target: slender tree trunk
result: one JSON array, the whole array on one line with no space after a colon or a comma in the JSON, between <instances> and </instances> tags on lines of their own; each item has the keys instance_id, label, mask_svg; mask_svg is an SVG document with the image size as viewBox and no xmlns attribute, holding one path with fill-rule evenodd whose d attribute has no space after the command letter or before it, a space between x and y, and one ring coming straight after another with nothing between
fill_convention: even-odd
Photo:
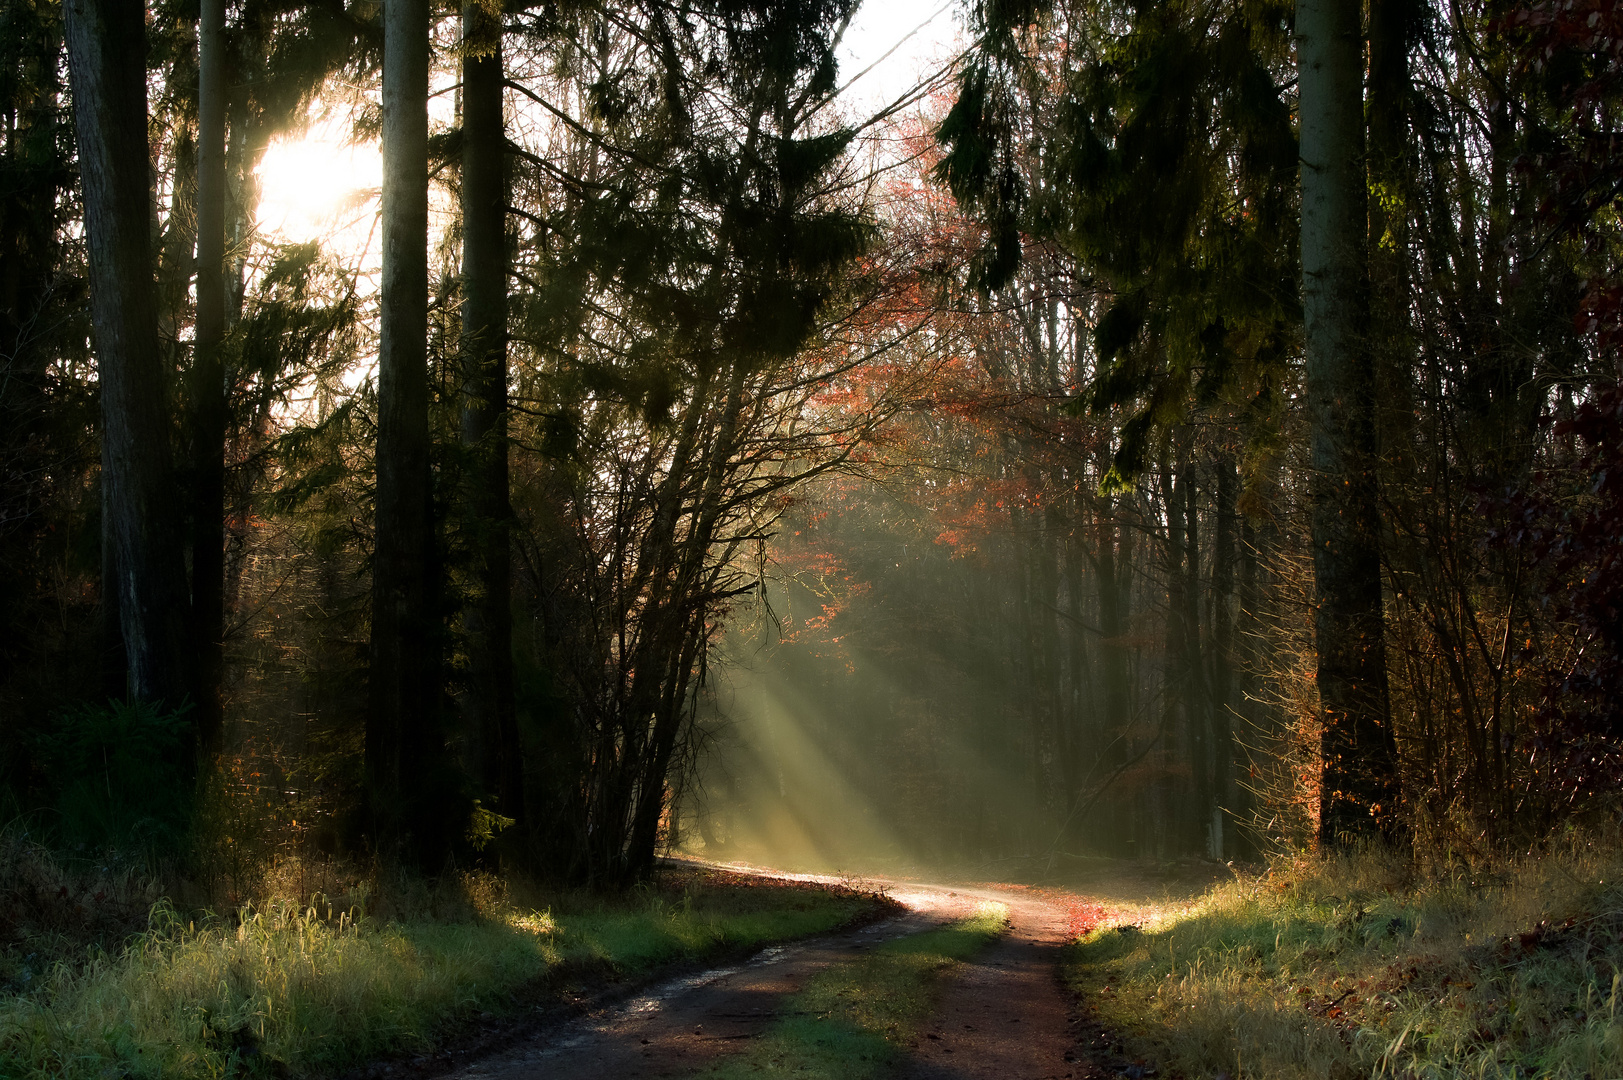
<instances>
[{"instance_id":1,"label":"slender tree trunk","mask_svg":"<svg viewBox=\"0 0 1623 1080\"><path fill-rule=\"evenodd\" d=\"M1157 858L1175 853L1167 851L1167 831L1172 830L1176 854L1183 854L1189 818L1185 811L1193 776L1175 787L1170 780L1177 772L1192 765L1187 725L1179 722L1187 719L1190 682L1187 669L1188 650L1185 593L1187 586L1183 549L1187 493L1186 481L1179 474L1176 460L1161 461L1159 483L1166 519L1161 561L1165 576L1166 608L1162 662L1162 695L1160 705L1162 738L1159 753L1163 773L1157 781L1157 802L1151 814Z\"/></svg>"},{"instance_id":2,"label":"slender tree trunk","mask_svg":"<svg viewBox=\"0 0 1623 1080\"><path fill-rule=\"evenodd\" d=\"M1212 809L1211 856L1221 860L1234 846L1226 827L1236 807L1237 790L1233 771L1234 747L1231 711L1234 663L1234 617L1232 603L1234 589L1237 477L1233 458L1224 453L1216 464L1216 505L1210 601L1209 700L1213 745L1215 804Z\"/></svg>"},{"instance_id":3,"label":"slender tree trunk","mask_svg":"<svg viewBox=\"0 0 1623 1080\"><path fill-rule=\"evenodd\" d=\"M197 669L198 727L204 754L218 753L221 736L221 698L223 621L226 388L221 350L226 328L225 233L225 165L226 113L224 67L225 0L201 0L199 32L199 125L197 195L197 301L193 383L192 645Z\"/></svg>"},{"instance_id":4,"label":"slender tree trunk","mask_svg":"<svg viewBox=\"0 0 1623 1080\"><path fill-rule=\"evenodd\" d=\"M462 704L466 726L475 744L480 784L498 797L500 813L516 819L522 818L522 762L515 714L511 630L511 570L508 447L506 439L507 387L507 281L505 145L501 22L478 0L467 0L463 9L463 123L461 201L463 235L461 337L463 373L461 436L468 459L463 491L464 525L470 535L472 590L463 615L469 664Z\"/></svg>"},{"instance_id":5,"label":"slender tree trunk","mask_svg":"<svg viewBox=\"0 0 1623 1080\"><path fill-rule=\"evenodd\" d=\"M658 710L658 720L653 730L635 807L631 808L631 825L626 845L625 868L621 884L627 884L647 876L653 867L659 838L659 827L668 806L668 780L673 754L686 719L690 682L699 662L704 643L705 630L702 622L682 630L681 643L666 670L664 698Z\"/></svg>"},{"instance_id":6,"label":"slender tree trunk","mask_svg":"<svg viewBox=\"0 0 1623 1080\"><path fill-rule=\"evenodd\" d=\"M1264 729L1265 707L1260 704L1264 655L1260 645L1261 597L1260 565L1263 545L1262 531L1255 527L1249 514L1243 513L1238 516L1237 616L1233 650L1238 670L1236 714L1245 732L1245 738L1231 743L1240 751L1234 764L1235 802L1230 808L1231 818L1239 827L1233 830L1233 847L1239 857L1252 857L1256 851L1255 790L1257 782L1248 747Z\"/></svg>"},{"instance_id":7,"label":"slender tree trunk","mask_svg":"<svg viewBox=\"0 0 1623 1080\"><path fill-rule=\"evenodd\" d=\"M76 123L103 426L104 544L109 547L116 580L103 586L116 597L128 671L127 692L135 699L177 704L186 696L188 679L184 656L187 593L171 495L173 476L152 262L145 56L145 10L140 0L68 0L63 7Z\"/></svg>"},{"instance_id":8,"label":"slender tree trunk","mask_svg":"<svg viewBox=\"0 0 1623 1080\"><path fill-rule=\"evenodd\" d=\"M1176 687L1175 701L1168 699L1168 717L1175 708L1182 721L1184 759L1176 764L1186 768L1191 782L1175 795L1176 816L1172 823L1179 834L1178 852L1203 850L1214 797L1208 698L1203 669L1199 611L1200 565L1199 493L1190 456L1192 432L1187 427L1173 434L1177 454L1169 473L1163 472L1168 521L1167 565L1168 583L1168 653L1166 661L1170 684Z\"/></svg>"},{"instance_id":9,"label":"slender tree trunk","mask_svg":"<svg viewBox=\"0 0 1623 1080\"><path fill-rule=\"evenodd\" d=\"M1097 531L1098 556L1096 565L1098 606L1102 638L1099 653L1103 666L1104 760L1099 770L1103 775L1127 759L1134 749L1130 737L1135 724L1131 686L1131 665L1126 640L1129 621L1131 594L1128 584L1134 571L1130 529L1123 525L1121 499L1110 496L1100 504ZM1102 810L1106 824L1102 838L1106 850L1115 854L1129 854L1131 849L1129 808L1117 800L1107 800Z\"/></svg>"},{"instance_id":10,"label":"slender tree trunk","mask_svg":"<svg viewBox=\"0 0 1623 1080\"><path fill-rule=\"evenodd\" d=\"M177 341L179 329L192 308L190 293L195 265L198 149L191 131L181 128L173 142L168 211L160 227L157 199L150 199L152 233L155 238L157 313L160 348L166 365L172 362L168 343Z\"/></svg>"},{"instance_id":11,"label":"slender tree trunk","mask_svg":"<svg viewBox=\"0 0 1623 1080\"><path fill-rule=\"evenodd\" d=\"M1318 684L1323 720L1319 841L1328 848L1368 834L1391 835L1397 824L1398 798L1386 674L1375 469L1374 372L1369 339L1369 283L1366 257L1367 195L1364 163L1363 54L1358 0L1297 0L1297 22L1301 126L1302 254L1311 468L1312 536L1315 557Z\"/></svg>"},{"instance_id":12,"label":"slender tree trunk","mask_svg":"<svg viewBox=\"0 0 1623 1080\"><path fill-rule=\"evenodd\" d=\"M446 823L434 820L431 782L438 686L433 639L427 356L427 104L430 16L426 0L384 0L382 251L372 626L366 764L374 842L382 853L411 856L430 866L437 861Z\"/></svg>"},{"instance_id":13,"label":"slender tree trunk","mask_svg":"<svg viewBox=\"0 0 1623 1080\"><path fill-rule=\"evenodd\" d=\"M1077 493L1073 491L1071 505L1072 518L1066 535L1061 540L1061 554L1066 559L1065 574L1067 610L1074 622L1069 629L1070 646L1066 654L1066 674L1064 696L1067 737L1067 815L1072 814L1078 800L1089 797L1084 788L1089 779L1100 775L1089 758L1096 759L1108 740L1104 719L1096 709L1097 693L1092 642L1084 626L1098 616L1089 611L1084 584L1088 558L1083 549L1087 539L1083 507ZM1067 821L1067 832L1075 826L1075 818Z\"/></svg>"},{"instance_id":14,"label":"slender tree trunk","mask_svg":"<svg viewBox=\"0 0 1623 1080\"><path fill-rule=\"evenodd\" d=\"M1208 846L1211 817L1218 800L1212 722L1212 699L1208 684L1201 616L1202 550L1198 472L1191 458L1193 431L1186 433L1179 451L1180 484L1184 487L1184 512L1183 571L1185 583L1182 591L1185 657L1182 664L1187 678L1184 708L1189 740L1194 802L1189 817L1192 850L1205 850Z\"/></svg>"}]
</instances>

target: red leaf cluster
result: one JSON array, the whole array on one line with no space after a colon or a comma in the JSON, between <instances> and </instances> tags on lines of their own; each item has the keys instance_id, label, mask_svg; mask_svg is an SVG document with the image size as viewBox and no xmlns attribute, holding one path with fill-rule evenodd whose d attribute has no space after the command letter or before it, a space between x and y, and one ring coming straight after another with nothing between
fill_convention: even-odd
<instances>
[{"instance_id":1,"label":"red leaf cluster","mask_svg":"<svg viewBox=\"0 0 1623 1080\"><path fill-rule=\"evenodd\" d=\"M1102 905L1081 900L1071 902L1069 909L1067 927L1067 936L1074 939L1093 931L1109 917L1109 913Z\"/></svg>"}]
</instances>

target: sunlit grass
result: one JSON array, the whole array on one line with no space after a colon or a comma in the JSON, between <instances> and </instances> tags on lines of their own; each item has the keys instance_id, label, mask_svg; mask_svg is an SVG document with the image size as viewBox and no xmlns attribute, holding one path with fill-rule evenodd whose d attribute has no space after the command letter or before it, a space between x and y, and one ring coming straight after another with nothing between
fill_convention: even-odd
<instances>
[{"instance_id":1,"label":"sunlit grass","mask_svg":"<svg viewBox=\"0 0 1623 1080\"><path fill-rule=\"evenodd\" d=\"M1190 1076L1473 1078L1547 1077L1561 1080L1623 1076L1623 852L1608 842L1488 868L1418 871L1409 863L1372 856L1278 866L1261 880L1245 878L1216 888L1194 904L1164 909L1139 927L1095 929L1073 947L1067 972L1107 1026L1125 1035L1127 1056L1143 1054Z\"/></svg>"},{"instance_id":2,"label":"sunlit grass","mask_svg":"<svg viewBox=\"0 0 1623 1080\"><path fill-rule=\"evenodd\" d=\"M101 953L78 965L58 964L23 994L0 996L0 1077L212 1077L236 1074L310 1074L386 1054L429 1048L448 1025L483 1011L502 1012L524 1002L523 992L593 972L636 973L666 962L824 930L850 920L872 902L853 894L814 888L735 887L702 889L675 903L651 896L630 904L583 905L572 911L496 909L459 922L402 922L362 919L282 903L196 926L160 906L152 930L118 954Z\"/></svg>"},{"instance_id":3,"label":"sunlit grass","mask_svg":"<svg viewBox=\"0 0 1623 1080\"><path fill-rule=\"evenodd\" d=\"M997 938L1007 926L1007 908L1000 904L984 904L975 915L942 928L888 942L861 959L835 966L818 974L787 1005L784 1018L743 1054L726 1060L704 1075L715 1080L792 1076L806 1080L860 1080L889 1074L917 1023L933 1011L940 979Z\"/></svg>"}]
</instances>

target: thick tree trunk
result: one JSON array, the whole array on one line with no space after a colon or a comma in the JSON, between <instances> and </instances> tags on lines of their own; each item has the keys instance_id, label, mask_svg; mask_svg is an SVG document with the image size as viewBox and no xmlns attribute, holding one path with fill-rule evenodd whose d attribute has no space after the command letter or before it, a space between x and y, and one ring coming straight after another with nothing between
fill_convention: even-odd
<instances>
[{"instance_id":1,"label":"thick tree trunk","mask_svg":"<svg viewBox=\"0 0 1623 1080\"><path fill-rule=\"evenodd\" d=\"M100 456L101 480L99 497L102 529L99 569L101 584L98 636L99 668L99 696L106 699L120 698L128 694L129 668L123 637L117 550L109 531L113 516L111 476L114 472L105 439Z\"/></svg>"},{"instance_id":2,"label":"thick tree trunk","mask_svg":"<svg viewBox=\"0 0 1623 1080\"><path fill-rule=\"evenodd\" d=\"M221 351L227 320L225 266L225 162L226 116L224 65L225 0L201 0L199 34L199 123L197 193L197 304L193 369L192 646L195 655L199 736L205 754L219 752L221 735L221 699L223 619L226 389Z\"/></svg>"},{"instance_id":3,"label":"thick tree trunk","mask_svg":"<svg viewBox=\"0 0 1623 1080\"><path fill-rule=\"evenodd\" d=\"M510 525L507 425L507 282L505 145L501 24L479 0L468 0L463 9L463 123L461 201L463 235L461 337L463 380L461 435L467 457L463 496L463 526L469 536L472 588L463 614L469 673L461 704L467 731L476 749L474 764L482 787L496 794L502 815L522 819L523 784L522 763L515 712L511 638Z\"/></svg>"},{"instance_id":4,"label":"thick tree trunk","mask_svg":"<svg viewBox=\"0 0 1623 1080\"><path fill-rule=\"evenodd\" d=\"M69 0L63 5L70 76L75 111L103 425L104 501L103 543L109 547L116 580L103 586L116 596L127 663L127 692L135 699L179 704L188 691L184 649L187 594L171 490L173 479L152 262L143 5L137 0Z\"/></svg>"},{"instance_id":5,"label":"thick tree trunk","mask_svg":"<svg viewBox=\"0 0 1623 1080\"><path fill-rule=\"evenodd\" d=\"M1319 689L1323 721L1319 842L1329 848L1366 835L1391 835L1396 826L1398 803L1385 656L1375 468L1374 373L1369 336L1369 282L1366 258L1367 196L1364 161L1363 54L1358 0L1297 0L1297 22L1301 126L1302 256L1308 398Z\"/></svg>"},{"instance_id":6,"label":"thick tree trunk","mask_svg":"<svg viewBox=\"0 0 1623 1080\"><path fill-rule=\"evenodd\" d=\"M432 608L427 353L427 103L430 17L426 0L384 0L382 251L372 626L370 656L370 709L366 734L366 767L374 842L381 854L409 856L430 865L439 860L448 823L435 819L430 774L438 756L435 745L438 684Z\"/></svg>"}]
</instances>

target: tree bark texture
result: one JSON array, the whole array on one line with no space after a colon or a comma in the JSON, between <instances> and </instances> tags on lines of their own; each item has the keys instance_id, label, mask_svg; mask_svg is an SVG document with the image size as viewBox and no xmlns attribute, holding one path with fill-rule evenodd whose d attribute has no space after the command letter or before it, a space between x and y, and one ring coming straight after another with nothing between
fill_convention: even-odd
<instances>
[{"instance_id":1,"label":"tree bark texture","mask_svg":"<svg viewBox=\"0 0 1623 1080\"><path fill-rule=\"evenodd\" d=\"M140 0L68 0L63 8L76 123L102 415L105 506L102 542L111 548L112 581L103 581L104 590L115 593L127 663L127 691L134 699L178 704L188 693L184 645L187 602L183 561L171 492L173 480L152 262L150 168L147 134L144 7Z\"/></svg>"},{"instance_id":2,"label":"tree bark texture","mask_svg":"<svg viewBox=\"0 0 1623 1080\"><path fill-rule=\"evenodd\" d=\"M366 765L374 842L381 853L435 862L447 823L435 820L430 775L439 755L435 746L438 685L432 600L427 354L427 102L429 53L429 14L426 0L386 0L384 7L382 245L373 589Z\"/></svg>"},{"instance_id":3,"label":"tree bark texture","mask_svg":"<svg viewBox=\"0 0 1623 1080\"><path fill-rule=\"evenodd\" d=\"M507 279L505 144L501 24L479 0L468 0L463 6L463 124L461 198L463 238L461 332L462 377L461 436L466 457L463 497L463 527L469 538L471 589L463 614L469 675L462 697L462 710L481 787L496 795L502 815L522 819L523 773L515 712L511 628L511 553L507 426Z\"/></svg>"},{"instance_id":4,"label":"tree bark texture","mask_svg":"<svg viewBox=\"0 0 1623 1080\"><path fill-rule=\"evenodd\" d=\"M1317 677L1323 724L1319 839L1330 848L1363 836L1390 835L1395 827L1398 795L1387 683L1375 469L1374 370L1369 339L1369 306L1361 6L1356 0L1298 0L1296 25L1300 84L1301 235L1316 604Z\"/></svg>"},{"instance_id":5,"label":"tree bark texture","mask_svg":"<svg viewBox=\"0 0 1623 1080\"><path fill-rule=\"evenodd\" d=\"M199 122L197 186L196 313L193 380L192 637L197 673L198 732L204 753L218 752L221 735L221 691L223 647L226 385L221 351L227 323L225 248L226 152L226 114L224 58L225 0L201 0L199 31Z\"/></svg>"}]
</instances>

